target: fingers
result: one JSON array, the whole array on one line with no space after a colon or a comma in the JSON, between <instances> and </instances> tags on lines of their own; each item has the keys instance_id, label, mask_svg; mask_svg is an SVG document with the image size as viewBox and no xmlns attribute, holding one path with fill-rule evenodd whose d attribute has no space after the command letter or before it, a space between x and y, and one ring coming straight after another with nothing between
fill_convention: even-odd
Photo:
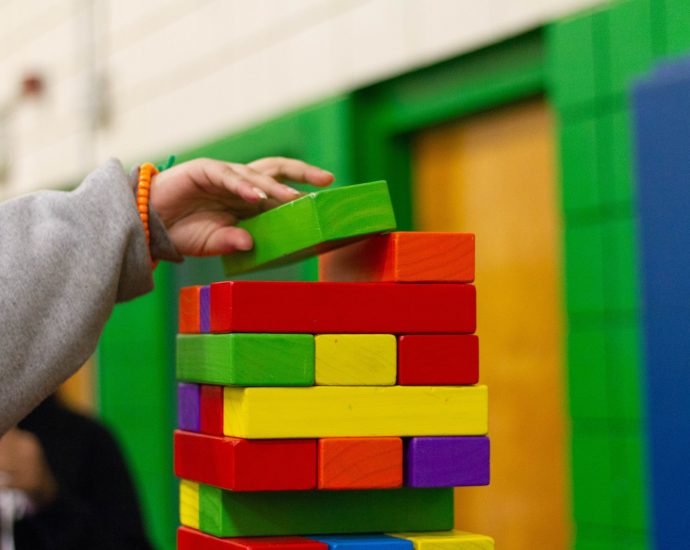
<instances>
[{"instance_id":1,"label":"fingers","mask_svg":"<svg viewBox=\"0 0 690 550\"><path fill-rule=\"evenodd\" d=\"M245 180L251 183L255 189L262 191L264 200L270 197L282 202L287 202L293 200L301 195L299 191L289 186L279 182L271 176L261 172L248 165L236 164L230 164L231 168L235 171Z\"/></svg>"},{"instance_id":2,"label":"fingers","mask_svg":"<svg viewBox=\"0 0 690 550\"><path fill-rule=\"evenodd\" d=\"M201 159L201 166L205 180L213 186L222 188L236 195L249 202L254 203L267 198L267 193L250 178L238 171L237 167L242 165L233 165L219 161Z\"/></svg>"},{"instance_id":3,"label":"fingers","mask_svg":"<svg viewBox=\"0 0 690 550\"><path fill-rule=\"evenodd\" d=\"M317 167L295 159L280 157L269 157L254 161L248 165L250 168L276 179L286 178L296 182L306 183L318 186L326 186L333 182L334 178L333 174Z\"/></svg>"}]
</instances>

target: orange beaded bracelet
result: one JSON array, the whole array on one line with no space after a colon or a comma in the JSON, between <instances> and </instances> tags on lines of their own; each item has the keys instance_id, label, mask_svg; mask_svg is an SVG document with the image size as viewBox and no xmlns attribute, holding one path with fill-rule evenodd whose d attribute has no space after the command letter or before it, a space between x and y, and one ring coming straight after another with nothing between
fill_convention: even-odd
<instances>
[{"instance_id":1,"label":"orange beaded bracelet","mask_svg":"<svg viewBox=\"0 0 690 550\"><path fill-rule=\"evenodd\" d=\"M137 210L144 227L147 243L150 247L149 211L149 199L152 176L159 172L154 165L150 163L145 163L140 166L139 172L138 183L136 196Z\"/></svg>"}]
</instances>

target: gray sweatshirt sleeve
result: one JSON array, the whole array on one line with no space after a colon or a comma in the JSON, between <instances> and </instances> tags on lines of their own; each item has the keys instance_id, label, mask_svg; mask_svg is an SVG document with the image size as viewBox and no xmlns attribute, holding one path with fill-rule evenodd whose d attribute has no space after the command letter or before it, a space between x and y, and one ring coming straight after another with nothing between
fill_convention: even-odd
<instances>
[{"instance_id":1,"label":"gray sweatshirt sleeve","mask_svg":"<svg viewBox=\"0 0 690 550\"><path fill-rule=\"evenodd\" d=\"M89 176L74 192L41 192L0 204L0 435L8 430L82 365L94 351L100 334L116 302L130 300L153 289L151 263L142 224L137 213L132 178L128 179L119 162L112 160ZM155 259L180 260L159 219L151 213L151 249Z\"/></svg>"}]
</instances>

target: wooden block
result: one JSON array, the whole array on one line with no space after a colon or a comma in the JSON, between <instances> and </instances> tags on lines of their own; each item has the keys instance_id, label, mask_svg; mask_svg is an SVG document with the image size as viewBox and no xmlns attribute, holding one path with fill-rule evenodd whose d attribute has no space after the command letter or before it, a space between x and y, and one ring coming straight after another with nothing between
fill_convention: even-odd
<instances>
[{"instance_id":1,"label":"wooden block","mask_svg":"<svg viewBox=\"0 0 690 550\"><path fill-rule=\"evenodd\" d=\"M285 386L314 385L314 337L309 334L260 334L243 333L239 334L183 334L177 336L176 349L177 379L209 384L251 386Z\"/></svg>"},{"instance_id":2,"label":"wooden block","mask_svg":"<svg viewBox=\"0 0 690 550\"><path fill-rule=\"evenodd\" d=\"M186 526L199 529L199 508L200 504L199 495L199 484L188 480L180 480L180 522Z\"/></svg>"},{"instance_id":3,"label":"wooden block","mask_svg":"<svg viewBox=\"0 0 690 550\"><path fill-rule=\"evenodd\" d=\"M488 536L469 533L457 530L443 532L405 533L390 533L391 536L405 539L411 541L414 546L414 550L494 550L494 540Z\"/></svg>"},{"instance_id":4,"label":"wooden block","mask_svg":"<svg viewBox=\"0 0 690 550\"><path fill-rule=\"evenodd\" d=\"M200 391L200 433L223 436L224 413L223 396L223 386L209 385L202 385Z\"/></svg>"},{"instance_id":5,"label":"wooden block","mask_svg":"<svg viewBox=\"0 0 690 550\"><path fill-rule=\"evenodd\" d=\"M223 257L223 266L228 276L296 261L315 255L374 233L389 231L395 228L395 219L386 181L379 181L370 183L337 188L308 194L294 201L267 211L252 218L240 221L237 225L250 233L255 241L251 251L238 251Z\"/></svg>"},{"instance_id":6,"label":"wooden block","mask_svg":"<svg viewBox=\"0 0 690 550\"><path fill-rule=\"evenodd\" d=\"M315 336L315 381L317 385L351 385L355 386L372 385L395 385L397 373L396 351L397 345L395 336L386 334L366 335L338 334L331 334Z\"/></svg>"},{"instance_id":7,"label":"wooden block","mask_svg":"<svg viewBox=\"0 0 690 550\"><path fill-rule=\"evenodd\" d=\"M174 460L175 476L233 491L271 491L316 489L317 440L251 440L190 433L177 430L174 435Z\"/></svg>"},{"instance_id":8,"label":"wooden block","mask_svg":"<svg viewBox=\"0 0 690 550\"><path fill-rule=\"evenodd\" d=\"M206 285L201 287L199 296L200 300L200 333L210 333L210 286Z\"/></svg>"},{"instance_id":9,"label":"wooden block","mask_svg":"<svg viewBox=\"0 0 690 550\"><path fill-rule=\"evenodd\" d=\"M476 294L474 286L451 284L337 283L230 281L211 284L211 328L213 332L326 333L394 333L474 333L476 326Z\"/></svg>"},{"instance_id":10,"label":"wooden block","mask_svg":"<svg viewBox=\"0 0 690 550\"><path fill-rule=\"evenodd\" d=\"M351 437L353 438L327 438L318 440L318 489L361 489L394 488L402 486L403 455L401 438L395 437L371 438Z\"/></svg>"},{"instance_id":11,"label":"wooden block","mask_svg":"<svg viewBox=\"0 0 690 550\"><path fill-rule=\"evenodd\" d=\"M181 429L196 432L200 431L200 389L199 385L190 383L178 383L178 427Z\"/></svg>"},{"instance_id":12,"label":"wooden block","mask_svg":"<svg viewBox=\"0 0 690 550\"><path fill-rule=\"evenodd\" d=\"M333 535L310 537L314 540L327 544L329 550L413 550L413 545L411 541L386 535L374 534L366 534L364 535Z\"/></svg>"},{"instance_id":13,"label":"wooden block","mask_svg":"<svg viewBox=\"0 0 690 550\"><path fill-rule=\"evenodd\" d=\"M222 538L209 535L197 530L184 527L179 527L177 533L177 550L328 550L328 545L316 540L296 536L288 537L242 537Z\"/></svg>"},{"instance_id":14,"label":"wooden block","mask_svg":"<svg viewBox=\"0 0 690 550\"><path fill-rule=\"evenodd\" d=\"M179 292L179 333L200 333L200 296L201 286L190 286L181 288Z\"/></svg>"},{"instance_id":15,"label":"wooden block","mask_svg":"<svg viewBox=\"0 0 690 550\"><path fill-rule=\"evenodd\" d=\"M338 491L234 492L200 484L199 516L200 530L209 534L220 537L304 535L326 533L363 533L389 531L445 530L453 527L453 489L412 489L408 488L376 490Z\"/></svg>"},{"instance_id":16,"label":"wooden block","mask_svg":"<svg viewBox=\"0 0 690 550\"><path fill-rule=\"evenodd\" d=\"M319 258L319 280L335 282L446 282L465 283L474 281L475 271L475 235L467 233L430 232L396 232L386 235L378 235L357 243L329 252Z\"/></svg>"},{"instance_id":17,"label":"wooden block","mask_svg":"<svg viewBox=\"0 0 690 550\"><path fill-rule=\"evenodd\" d=\"M476 486L488 485L490 478L490 445L489 438L485 436L477 437L414 437L406 441L405 450L405 485L412 487L443 487Z\"/></svg>"},{"instance_id":18,"label":"wooden block","mask_svg":"<svg viewBox=\"0 0 690 550\"><path fill-rule=\"evenodd\" d=\"M226 387L224 393L224 435L247 438L297 438L440 435L482 435L487 433L487 390L485 386L444 387L406 386L370 387L314 386L305 388L246 388Z\"/></svg>"},{"instance_id":19,"label":"wooden block","mask_svg":"<svg viewBox=\"0 0 690 550\"><path fill-rule=\"evenodd\" d=\"M477 384L479 377L479 343L477 335L403 335L398 338L398 369L397 382L401 385L468 385Z\"/></svg>"}]
</instances>

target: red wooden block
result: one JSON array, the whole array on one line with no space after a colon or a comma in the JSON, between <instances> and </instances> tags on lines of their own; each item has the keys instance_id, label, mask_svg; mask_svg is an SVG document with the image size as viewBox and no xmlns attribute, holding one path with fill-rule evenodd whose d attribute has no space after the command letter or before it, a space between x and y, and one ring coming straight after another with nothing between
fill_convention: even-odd
<instances>
[{"instance_id":1,"label":"red wooden block","mask_svg":"<svg viewBox=\"0 0 690 550\"><path fill-rule=\"evenodd\" d=\"M449 282L464 283L473 281L475 272L475 235L467 233L432 232L396 232L386 235L378 235L360 242L326 253L319 258L319 280L335 282Z\"/></svg>"},{"instance_id":2,"label":"red wooden block","mask_svg":"<svg viewBox=\"0 0 690 550\"><path fill-rule=\"evenodd\" d=\"M179 294L179 333L200 333L200 294L202 286L181 287Z\"/></svg>"},{"instance_id":3,"label":"red wooden block","mask_svg":"<svg viewBox=\"0 0 690 550\"><path fill-rule=\"evenodd\" d=\"M398 337L398 377L397 384L402 385L472 385L478 383L479 373L479 350L478 337L474 335L406 335Z\"/></svg>"},{"instance_id":4,"label":"red wooden block","mask_svg":"<svg viewBox=\"0 0 690 550\"><path fill-rule=\"evenodd\" d=\"M323 438L318 441L318 489L372 489L401 487L403 478L402 439L397 437L354 437L350 438Z\"/></svg>"},{"instance_id":5,"label":"red wooden block","mask_svg":"<svg viewBox=\"0 0 690 550\"><path fill-rule=\"evenodd\" d=\"M296 536L276 537L264 537L218 538L187 527L179 527L177 533L177 550L184 550L302 550L328 550L328 545L314 540Z\"/></svg>"},{"instance_id":6,"label":"red wooden block","mask_svg":"<svg viewBox=\"0 0 690 550\"><path fill-rule=\"evenodd\" d=\"M263 491L308 490L316 488L317 443L315 439L283 440L250 440L238 438L212 436L177 430L174 435L174 453L175 475L181 478L234 491Z\"/></svg>"},{"instance_id":7,"label":"red wooden block","mask_svg":"<svg viewBox=\"0 0 690 550\"><path fill-rule=\"evenodd\" d=\"M200 432L205 434L214 435L223 435L223 386L209 385L201 385L200 396Z\"/></svg>"},{"instance_id":8,"label":"red wooden block","mask_svg":"<svg viewBox=\"0 0 690 550\"><path fill-rule=\"evenodd\" d=\"M211 284L211 332L328 333L474 333L476 326L476 291L473 285L458 284L334 283L228 281Z\"/></svg>"}]
</instances>

